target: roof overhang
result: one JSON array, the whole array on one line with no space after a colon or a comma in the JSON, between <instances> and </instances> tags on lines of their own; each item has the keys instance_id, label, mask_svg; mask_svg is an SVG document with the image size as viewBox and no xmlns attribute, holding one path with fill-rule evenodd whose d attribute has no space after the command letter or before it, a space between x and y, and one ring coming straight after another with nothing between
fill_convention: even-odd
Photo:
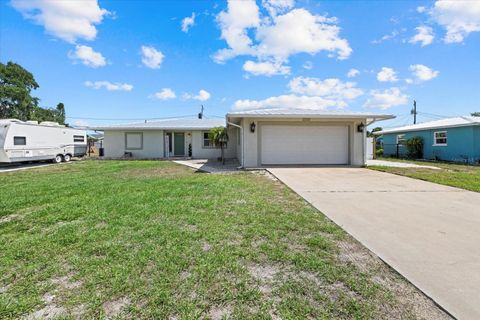
<instances>
[{"instance_id":1,"label":"roof overhang","mask_svg":"<svg viewBox=\"0 0 480 320\"><path fill-rule=\"evenodd\" d=\"M194 131L199 130L197 131L208 130L214 128L214 126L198 127L177 127L179 126L171 127L156 127L140 126L136 127L130 126L91 126L87 129L98 131L130 131L134 130L151 131L165 130L178 131Z\"/></svg>"},{"instance_id":2,"label":"roof overhang","mask_svg":"<svg viewBox=\"0 0 480 320\"><path fill-rule=\"evenodd\" d=\"M395 118L395 115L381 114L358 114L354 113L336 114L326 114L310 113L306 112L301 114L297 113L293 114L263 114L241 113L227 113L226 118L228 119L252 118L259 119L303 119L307 118L322 119L366 119L367 124L382 120L386 120Z\"/></svg>"},{"instance_id":3,"label":"roof overhang","mask_svg":"<svg viewBox=\"0 0 480 320\"><path fill-rule=\"evenodd\" d=\"M416 128L410 128L402 129L402 128L378 131L372 134L376 135L389 134L407 132L425 131L438 129L444 129L461 127L480 126L480 123L466 123L464 124L447 125L437 126L424 127Z\"/></svg>"}]
</instances>

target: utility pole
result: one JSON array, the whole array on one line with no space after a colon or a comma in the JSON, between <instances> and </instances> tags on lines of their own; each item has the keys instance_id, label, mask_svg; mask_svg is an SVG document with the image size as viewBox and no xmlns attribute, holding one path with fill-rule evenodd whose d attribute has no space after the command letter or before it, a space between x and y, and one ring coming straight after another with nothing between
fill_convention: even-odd
<instances>
[{"instance_id":1,"label":"utility pole","mask_svg":"<svg viewBox=\"0 0 480 320\"><path fill-rule=\"evenodd\" d=\"M416 119L417 113L416 106L416 102L414 99L413 104L413 109L411 110L411 114L413 114L414 118L414 122L412 123L416 124Z\"/></svg>"}]
</instances>

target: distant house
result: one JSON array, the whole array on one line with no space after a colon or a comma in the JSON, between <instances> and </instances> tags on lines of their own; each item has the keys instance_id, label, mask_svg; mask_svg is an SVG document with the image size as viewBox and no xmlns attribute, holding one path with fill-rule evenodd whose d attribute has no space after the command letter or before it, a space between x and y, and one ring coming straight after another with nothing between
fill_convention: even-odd
<instances>
[{"instance_id":1,"label":"distant house","mask_svg":"<svg viewBox=\"0 0 480 320\"><path fill-rule=\"evenodd\" d=\"M407 151L404 145L405 140L415 137L421 137L424 143L423 154L425 159L450 161L459 162L478 163L480 160L480 117L456 117L440 120L427 122L418 124L383 130L375 133L376 136L381 135L383 139L384 156L396 156L397 154L401 157L407 155Z\"/></svg>"},{"instance_id":2,"label":"distant house","mask_svg":"<svg viewBox=\"0 0 480 320\"><path fill-rule=\"evenodd\" d=\"M105 156L109 158L131 157L136 158L160 158L183 157L214 159L220 156L220 149L209 140L208 133L211 128L221 126L228 128L229 139L225 152L226 158L236 158L243 167L250 168L274 165L349 165L360 166L365 164L366 138L366 127L375 121L393 118L393 116L368 113L333 112L318 110L284 109L272 109L235 112L228 113L224 119L172 119L96 127L91 129L104 130L104 140Z\"/></svg>"}]
</instances>

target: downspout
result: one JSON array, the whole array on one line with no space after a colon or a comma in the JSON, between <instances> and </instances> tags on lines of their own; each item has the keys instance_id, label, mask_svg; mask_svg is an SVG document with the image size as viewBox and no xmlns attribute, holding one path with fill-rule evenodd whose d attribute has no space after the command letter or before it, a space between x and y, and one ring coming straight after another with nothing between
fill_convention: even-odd
<instances>
[{"instance_id":1,"label":"downspout","mask_svg":"<svg viewBox=\"0 0 480 320\"><path fill-rule=\"evenodd\" d=\"M242 126L232 123L227 120L227 125L230 125L236 127L240 129L242 138L241 141L242 147L241 168L244 168L244 131Z\"/></svg>"}]
</instances>

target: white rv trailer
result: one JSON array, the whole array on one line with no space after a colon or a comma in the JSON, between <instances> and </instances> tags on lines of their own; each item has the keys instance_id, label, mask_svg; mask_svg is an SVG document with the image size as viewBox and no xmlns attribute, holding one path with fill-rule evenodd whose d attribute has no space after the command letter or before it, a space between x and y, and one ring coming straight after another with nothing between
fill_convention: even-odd
<instances>
[{"instance_id":1,"label":"white rv trailer","mask_svg":"<svg viewBox=\"0 0 480 320\"><path fill-rule=\"evenodd\" d=\"M66 127L55 122L50 122L22 121L15 119L0 119L0 163L4 162L8 163L17 162L51 160L58 163L63 161L68 162L73 157L80 157L85 155L87 150L87 142L86 131L72 128Z\"/></svg>"}]
</instances>

